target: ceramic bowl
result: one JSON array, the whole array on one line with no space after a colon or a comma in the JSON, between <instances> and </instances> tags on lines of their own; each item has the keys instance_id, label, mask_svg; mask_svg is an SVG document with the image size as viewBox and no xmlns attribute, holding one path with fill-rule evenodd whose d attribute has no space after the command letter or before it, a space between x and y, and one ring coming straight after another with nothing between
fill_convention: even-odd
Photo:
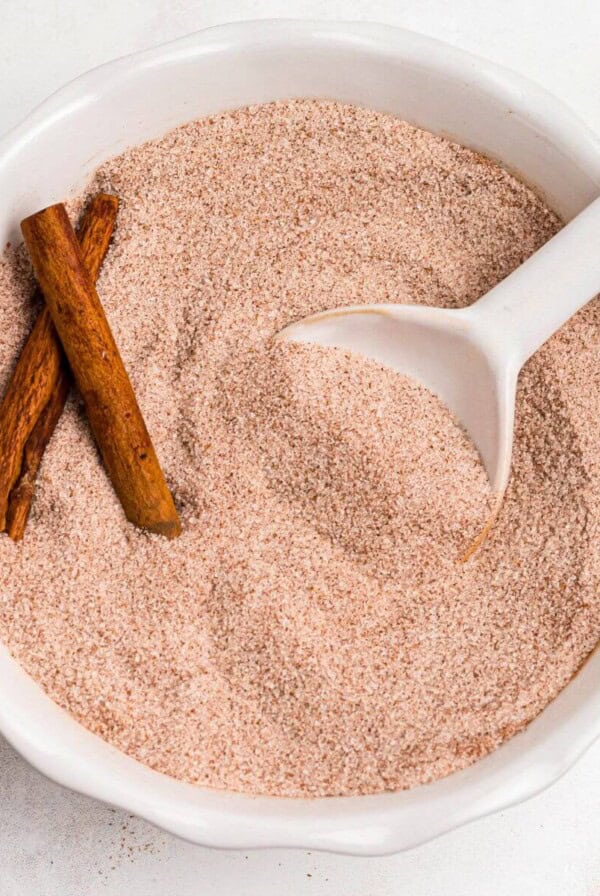
<instances>
[{"instance_id":1,"label":"ceramic bowl","mask_svg":"<svg viewBox=\"0 0 600 896\"><path fill-rule=\"evenodd\" d=\"M196 117L248 104L297 97L333 98L389 112L495 158L531 184L562 217L569 219L600 193L600 145L586 127L549 94L508 71L430 39L408 32L374 24L280 21L245 22L216 28L99 67L61 89L0 141L0 244L19 239L18 222L33 211L80 191L97 165L108 157ZM255 797L197 788L153 772L92 735L56 706L0 647L0 731L28 761L55 781L138 815L182 837L203 845L246 848L280 846L374 855L407 849L464 823L527 798L556 780L600 734L600 653L596 653L560 695L529 727L488 757L446 779L409 791L369 796L307 800Z\"/></svg>"}]
</instances>

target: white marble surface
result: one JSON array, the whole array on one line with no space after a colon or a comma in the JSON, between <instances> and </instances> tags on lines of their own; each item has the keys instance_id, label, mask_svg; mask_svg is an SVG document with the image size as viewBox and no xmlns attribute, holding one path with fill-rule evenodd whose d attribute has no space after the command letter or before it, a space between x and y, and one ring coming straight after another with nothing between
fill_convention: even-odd
<instances>
[{"instance_id":1,"label":"white marble surface","mask_svg":"<svg viewBox=\"0 0 600 896\"><path fill-rule=\"evenodd\" d=\"M600 896L600 743L553 788L524 805L472 825L407 854L384 859L354 859L289 851L226 853L194 847L155 830L151 826L53 785L27 766L0 739L0 896L167 896L275 896L284 893L339 896L515 896ZM417 29L504 63L538 80L573 106L590 125L600 132L600 0L327 0L102 0L0 0L0 133L17 122L38 102L64 81L101 62L219 22L271 16L373 19Z\"/></svg>"}]
</instances>

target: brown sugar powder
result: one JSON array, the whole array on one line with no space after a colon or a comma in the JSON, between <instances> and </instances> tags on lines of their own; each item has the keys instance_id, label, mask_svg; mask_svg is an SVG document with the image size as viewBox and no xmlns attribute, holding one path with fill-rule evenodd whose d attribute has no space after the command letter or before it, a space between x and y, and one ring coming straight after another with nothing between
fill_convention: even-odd
<instances>
[{"instance_id":1,"label":"brown sugar powder","mask_svg":"<svg viewBox=\"0 0 600 896\"><path fill-rule=\"evenodd\" d=\"M247 792L286 795L358 794L414 786L466 766L524 727L573 676L600 636L600 304L592 303L530 360L520 379L513 474L501 513L486 543L467 564L456 560L490 509L488 484L473 447L437 399L420 387L373 363L337 351L274 343L271 337L292 319L340 304L409 301L457 307L471 303L524 260L558 229L561 223L527 187L487 159L390 116L340 104L307 100L253 107L195 122L104 164L91 187L116 191L123 201L116 238L99 281L99 291L182 517L185 533L173 543L139 532L127 524L100 463L78 398L73 396L45 457L30 526L21 546L0 537L0 637L28 672L83 725L149 766L189 782ZM0 265L0 386L4 383L30 323L30 273L21 253L7 253Z\"/></svg>"}]
</instances>

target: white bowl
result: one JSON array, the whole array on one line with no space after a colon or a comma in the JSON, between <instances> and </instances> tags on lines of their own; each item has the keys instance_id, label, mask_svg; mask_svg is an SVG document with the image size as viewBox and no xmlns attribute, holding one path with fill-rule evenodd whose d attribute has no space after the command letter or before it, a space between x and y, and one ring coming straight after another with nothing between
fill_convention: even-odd
<instances>
[{"instance_id":1,"label":"white bowl","mask_svg":"<svg viewBox=\"0 0 600 896\"><path fill-rule=\"evenodd\" d=\"M260 21L214 28L98 68L61 89L0 142L0 244L18 238L19 220L37 209L81 190L95 166L111 155L195 117L247 104L293 97L335 98L387 111L497 158L535 187L558 213L569 219L600 193L600 143L556 99L512 73L425 37L379 25ZM361 797L296 800L245 796L196 788L153 772L89 733L47 698L4 649L0 648L0 730L21 754L42 772L64 785L123 808L193 842L221 847L289 846L370 855L404 850L471 820L527 798L557 779L600 734L600 653L596 653L556 700L522 733L476 764L441 781L409 791Z\"/></svg>"}]
</instances>

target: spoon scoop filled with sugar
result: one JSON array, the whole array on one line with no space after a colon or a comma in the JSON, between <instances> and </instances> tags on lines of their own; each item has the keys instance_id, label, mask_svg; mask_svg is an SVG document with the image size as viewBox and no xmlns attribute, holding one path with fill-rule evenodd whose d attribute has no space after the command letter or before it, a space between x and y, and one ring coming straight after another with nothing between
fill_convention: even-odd
<instances>
[{"instance_id":1,"label":"spoon scoop filled with sugar","mask_svg":"<svg viewBox=\"0 0 600 896\"><path fill-rule=\"evenodd\" d=\"M448 309L407 304L379 304L344 307L318 313L291 324L278 334L278 339L341 348L367 357L419 382L444 401L465 428L479 452L493 491L501 497L510 475L517 381L521 367L534 352L600 290L600 199L596 200L510 275L468 308Z\"/></svg>"}]
</instances>

